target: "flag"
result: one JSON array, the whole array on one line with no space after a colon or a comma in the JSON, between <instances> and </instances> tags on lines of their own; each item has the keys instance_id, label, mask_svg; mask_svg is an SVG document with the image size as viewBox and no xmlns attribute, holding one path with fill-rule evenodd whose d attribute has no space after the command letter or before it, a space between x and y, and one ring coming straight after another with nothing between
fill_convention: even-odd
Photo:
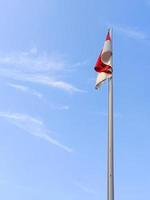
<instances>
[{"instance_id":1,"label":"flag","mask_svg":"<svg viewBox=\"0 0 150 200\"><path fill-rule=\"evenodd\" d=\"M98 89L105 80L112 77L112 44L111 31L109 30L106 37L106 40L105 40L103 48L100 54L96 63L95 68L96 72L98 72L98 75L96 81L96 89Z\"/></svg>"}]
</instances>

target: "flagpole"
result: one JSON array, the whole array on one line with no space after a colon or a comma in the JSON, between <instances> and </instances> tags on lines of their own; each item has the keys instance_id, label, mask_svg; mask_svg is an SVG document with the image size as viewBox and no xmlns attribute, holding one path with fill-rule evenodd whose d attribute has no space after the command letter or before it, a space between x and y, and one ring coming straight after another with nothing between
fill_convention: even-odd
<instances>
[{"instance_id":1,"label":"flagpole","mask_svg":"<svg viewBox=\"0 0 150 200\"><path fill-rule=\"evenodd\" d=\"M113 80L111 77L108 81L108 153L107 170L107 200L114 200L114 163L113 146ZM112 40L112 30L110 30L111 38Z\"/></svg>"}]
</instances>

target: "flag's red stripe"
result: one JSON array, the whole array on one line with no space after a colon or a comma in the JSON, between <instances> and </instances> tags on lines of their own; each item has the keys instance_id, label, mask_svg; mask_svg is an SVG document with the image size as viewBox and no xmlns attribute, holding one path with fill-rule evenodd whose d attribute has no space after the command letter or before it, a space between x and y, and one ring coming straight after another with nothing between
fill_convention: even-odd
<instances>
[{"instance_id":1,"label":"flag's red stripe","mask_svg":"<svg viewBox=\"0 0 150 200\"><path fill-rule=\"evenodd\" d=\"M106 37L106 40L111 40L110 34L109 31Z\"/></svg>"},{"instance_id":2,"label":"flag's red stripe","mask_svg":"<svg viewBox=\"0 0 150 200\"><path fill-rule=\"evenodd\" d=\"M102 51L104 50L102 50L96 63L95 68L96 72L100 72L98 73L104 72L108 74L112 74L112 67L108 65L107 65L104 63L103 62L101 58L102 56ZM110 32L108 32L106 37L106 41L108 40L112 41L111 40Z\"/></svg>"},{"instance_id":3,"label":"flag's red stripe","mask_svg":"<svg viewBox=\"0 0 150 200\"><path fill-rule=\"evenodd\" d=\"M101 67L101 68L96 66L95 68L96 72L100 73L103 72L110 74L112 74L112 68L110 66L106 65L104 66L106 67Z\"/></svg>"},{"instance_id":4,"label":"flag's red stripe","mask_svg":"<svg viewBox=\"0 0 150 200\"><path fill-rule=\"evenodd\" d=\"M100 73L100 72L104 72L110 74L112 74L112 67L103 63L101 59L101 53L100 55L95 66L95 70Z\"/></svg>"}]
</instances>

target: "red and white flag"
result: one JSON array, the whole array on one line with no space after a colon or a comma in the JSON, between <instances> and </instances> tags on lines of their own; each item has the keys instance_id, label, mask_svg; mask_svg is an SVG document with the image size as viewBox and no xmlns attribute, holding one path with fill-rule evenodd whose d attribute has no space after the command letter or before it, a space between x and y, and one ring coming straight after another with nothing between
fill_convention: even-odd
<instances>
[{"instance_id":1,"label":"red and white flag","mask_svg":"<svg viewBox=\"0 0 150 200\"><path fill-rule=\"evenodd\" d=\"M107 34L105 42L102 50L96 63L95 68L96 72L98 72L98 75L96 81L96 89L98 89L103 82L107 79L112 77L112 44L111 31L109 30Z\"/></svg>"}]
</instances>

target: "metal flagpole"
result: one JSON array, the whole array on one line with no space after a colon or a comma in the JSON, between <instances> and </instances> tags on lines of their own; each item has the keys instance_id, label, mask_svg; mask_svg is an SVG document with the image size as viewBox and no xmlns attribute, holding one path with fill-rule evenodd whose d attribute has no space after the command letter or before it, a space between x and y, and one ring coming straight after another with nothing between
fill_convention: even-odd
<instances>
[{"instance_id":1,"label":"metal flagpole","mask_svg":"<svg viewBox=\"0 0 150 200\"><path fill-rule=\"evenodd\" d=\"M108 81L108 153L107 170L107 200L114 200L114 165L113 148L113 80L111 77ZM112 41L112 30L110 30L111 38Z\"/></svg>"}]
</instances>

